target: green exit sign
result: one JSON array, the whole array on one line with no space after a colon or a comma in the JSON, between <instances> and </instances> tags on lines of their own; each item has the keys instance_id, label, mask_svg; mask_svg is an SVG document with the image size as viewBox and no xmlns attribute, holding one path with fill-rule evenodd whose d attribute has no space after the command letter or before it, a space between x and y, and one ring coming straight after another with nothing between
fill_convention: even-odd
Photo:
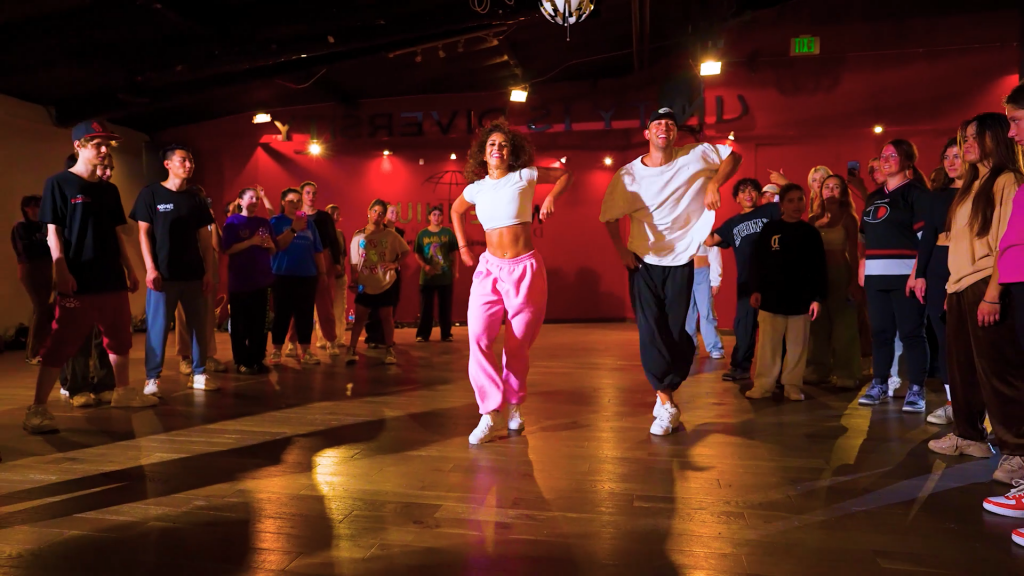
<instances>
[{"instance_id":1,"label":"green exit sign","mask_svg":"<svg viewBox=\"0 0 1024 576\"><path fill-rule=\"evenodd\" d=\"M818 55L820 52L820 37L804 36L791 39L790 56L811 55Z\"/></svg>"}]
</instances>

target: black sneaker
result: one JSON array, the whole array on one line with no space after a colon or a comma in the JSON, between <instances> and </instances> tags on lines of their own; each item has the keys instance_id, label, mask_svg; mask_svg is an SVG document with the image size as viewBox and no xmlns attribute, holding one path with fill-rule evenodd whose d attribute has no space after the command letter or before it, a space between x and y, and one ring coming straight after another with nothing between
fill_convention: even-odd
<instances>
[{"instance_id":1,"label":"black sneaker","mask_svg":"<svg viewBox=\"0 0 1024 576\"><path fill-rule=\"evenodd\" d=\"M256 369L252 367L241 365L237 365L236 370L239 374L246 375L253 375L257 373Z\"/></svg>"},{"instance_id":2,"label":"black sneaker","mask_svg":"<svg viewBox=\"0 0 1024 576\"><path fill-rule=\"evenodd\" d=\"M271 368L262 362L260 362L253 367L256 374L267 374L271 372Z\"/></svg>"},{"instance_id":3,"label":"black sneaker","mask_svg":"<svg viewBox=\"0 0 1024 576\"><path fill-rule=\"evenodd\" d=\"M727 381L735 381L746 380L750 379L750 375L749 371L740 370L735 368L731 368L722 374L722 380Z\"/></svg>"}]
</instances>

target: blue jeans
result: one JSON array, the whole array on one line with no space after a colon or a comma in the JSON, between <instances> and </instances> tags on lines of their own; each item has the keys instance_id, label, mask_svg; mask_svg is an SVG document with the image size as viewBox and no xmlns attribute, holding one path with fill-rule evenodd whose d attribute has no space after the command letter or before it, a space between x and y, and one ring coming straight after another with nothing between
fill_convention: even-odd
<instances>
[{"instance_id":1,"label":"blue jeans","mask_svg":"<svg viewBox=\"0 0 1024 576\"><path fill-rule=\"evenodd\" d=\"M714 310L712 292L710 282L710 267L699 267L694 269L694 281L692 295L686 319L686 330L697 343L697 319L699 314L700 322L700 330L704 340L705 346L708 352L725 352L717 328L717 318Z\"/></svg>"},{"instance_id":2,"label":"blue jeans","mask_svg":"<svg viewBox=\"0 0 1024 576\"><path fill-rule=\"evenodd\" d=\"M163 281L162 291L147 290L146 310L147 324L145 363L147 380L160 377L164 363L167 342L169 331L169 320L174 318L175 311L180 301L187 322L192 333L192 350L193 374L204 374L207 355L207 339L206 328L207 298L202 289L202 281Z\"/></svg>"}]
</instances>

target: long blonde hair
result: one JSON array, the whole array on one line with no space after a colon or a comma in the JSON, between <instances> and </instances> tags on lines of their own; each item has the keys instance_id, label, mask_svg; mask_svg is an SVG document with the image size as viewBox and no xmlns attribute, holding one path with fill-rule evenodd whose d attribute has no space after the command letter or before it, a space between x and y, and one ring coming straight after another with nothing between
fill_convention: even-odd
<instances>
[{"instance_id":1,"label":"long blonde hair","mask_svg":"<svg viewBox=\"0 0 1024 576\"><path fill-rule=\"evenodd\" d=\"M834 174L827 166L821 165L811 169L807 177L808 185L807 189L810 196L810 213L813 214L819 211L819 208L822 203L822 199L820 191L815 191L811 184L811 180L816 173L822 174L822 184L824 183L824 179Z\"/></svg>"}]
</instances>

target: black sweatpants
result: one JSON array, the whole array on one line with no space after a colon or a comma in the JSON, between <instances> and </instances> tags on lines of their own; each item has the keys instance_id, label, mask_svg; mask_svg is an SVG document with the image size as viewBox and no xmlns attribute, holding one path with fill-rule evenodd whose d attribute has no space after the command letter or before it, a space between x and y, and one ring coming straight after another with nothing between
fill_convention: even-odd
<instances>
[{"instance_id":1,"label":"black sweatpants","mask_svg":"<svg viewBox=\"0 0 1024 576\"><path fill-rule=\"evenodd\" d=\"M735 336L735 345L732 352L730 364L733 369L744 372L750 372L755 351L758 326L758 310L750 306L750 295L738 295L733 327Z\"/></svg>"},{"instance_id":2,"label":"black sweatpants","mask_svg":"<svg viewBox=\"0 0 1024 576\"><path fill-rule=\"evenodd\" d=\"M947 363L947 336L945 315L945 303L946 297L945 280L935 279L928 277L925 304L928 321L934 333L937 353L938 376L945 385L949 383Z\"/></svg>"},{"instance_id":3,"label":"black sweatpants","mask_svg":"<svg viewBox=\"0 0 1024 576\"><path fill-rule=\"evenodd\" d=\"M421 302L421 308L419 325L415 337L429 340L432 331L434 319L434 303L436 295L438 311L438 321L442 340L452 337L452 317L453 285L436 285L424 284L420 286Z\"/></svg>"},{"instance_id":4,"label":"black sweatpants","mask_svg":"<svg viewBox=\"0 0 1024 576\"><path fill-rule=\"evenodd\" d=\"M873 374L884 381L890 372L895 354L894 343L897 331L903 345L903 357L906 361L908 381L913 385L923 385L927 377L929 354L924 330L925 316L925 306L919 302L915 296L906 297L905 288L889 289L880 289L869 285L866 292L872 335L873 357Z\"/></svg>"},{"instance_id":5,"label":"black sweatpants","mask_svg":"<svg viewBox=\"0 0 1024 576\"><path fill-rule=\"evenodd\" d=\"M296 336L298 344L306 346L310 345L314 324L314 310L316 293L319 281L319 276L291 276L275 275L273 289L274 317L272 329L272 343L276 346L283 346L291 323L294 318Z\"/></svg>"},{"instance_id":6,"label":"black sweatpants","mask_svg":"<svg viewBox=\"0 0 1024 576\"><path fill-rule=\"evenodd\" d=\"M236 366L254 367L262 363L265 358L270 316L270 287L258 290L239 292L231 292L229 296L231 325L231 332L230 336L233 360Z\"/></svg>"},{"instance_id":7,"label":"black sweatpants","mask_svg":"<svg viewBox=\"0 0 1024 576\"><path fill-rule=\"evenodd\" d=\"M641 361L648 380L656 391L675 391L688 376L696 350L696 343L686 330L686 319L690 304L694 279L694 265L692 261L682 266L659 266L642 262L638 256L639 267L629 273L631 301L638 326Z\"/></svg>"}]
</instances>

